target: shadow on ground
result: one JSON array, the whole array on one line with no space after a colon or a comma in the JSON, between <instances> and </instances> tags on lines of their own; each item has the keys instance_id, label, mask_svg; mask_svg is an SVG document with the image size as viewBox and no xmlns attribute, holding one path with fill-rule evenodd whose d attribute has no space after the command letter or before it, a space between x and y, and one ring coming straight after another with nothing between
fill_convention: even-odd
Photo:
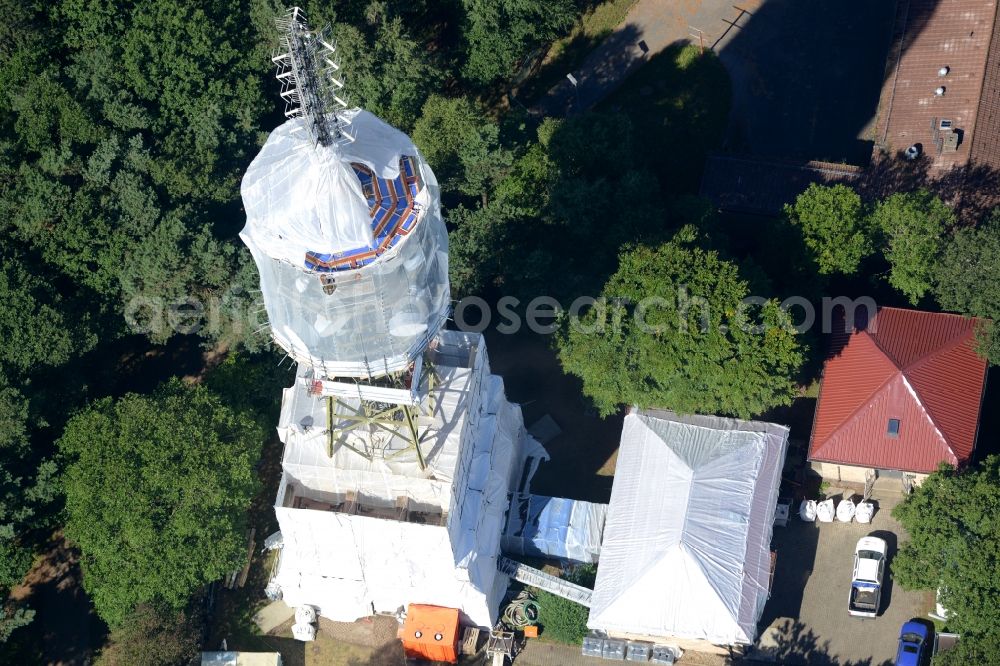
<instances>
[{"instance_id":1,"label":"shadow on ground","mask_svg":"<svg viewBox=\"0 0 1000 666\"><path fill-rule=\"evenodd\" d=\"M550 337L526 332L515 335L506 335L493 331L486 331L492 371L503 378L508 399L521 405L526 426L530 426L546 414L551 415L563 432L545 445L554 461L541 464L532 484L532 493L607 503L609 499L613 477L613 455L618 446L622 423L622 415L601 419L595 414L582 394L580 380L563 373L557 357L550 344Z\"/></svg>"},{"instance_id":2,"label":"shadow on ground","mask_svg":"<svg viewBox=\"0 0 1000 666\"><path fill-rule=\"evenodd\" d=\"M578 82L575 86L564 78L566 71L558 77L556 87L543 94L532 108L532 112L542 116L561 116L578 113L592 106L624 81L632 69L647 60L646 54L635 46L642 41L643 32L639 27L631 23L623 26L602 40L581 43L580 48L588 48L593 52L584 65L575 71ZM594 55L598 52L604 56L599 59Z\"/></svg>"},{"instance_id":3,"label":"shadow on ground","mask_svg":"<svg viewBox=\"0 0 1000 666\"><path fill-rule=\"evenodd\" d=\"M780 618L785 617L796 618L800 615L806 583L813 572L813 566L816 556L819 532L814 525L799 522L794 518L787 528L775 529L772 539L772 548L777 554L771 595L766 605L758 626L767 627Z\"/></svg>"},{"instance_id":4,"label":"shadow on ground","mask_svg":"<svg viewBox=\"0 0 1000 666\"><path fill-rule=\"evenodd\" d=\"M766 654L754 653L738 663L752 666L771 664L801 664L811 666L891 666L891 661L881 661L877 662L872 659L852 660L843 661L830 654L829 641L824 641L814 632L800 621L788 620L782 627L773 644Z\"/></svg>"},{"instance_id":5,"label":"shadow on ground","mask_svg":"<svg viewBox=\"0 0 1000 666\"><path fill-rule=\"evenodd\" d=\"M393 641L379 647L367 658L358 658L352 659L347 662L346 666L403 666L408 663L403 652L402 643L399 641Z\"/></svg>"},{"instance_id":6,"label":"shadow on ground","mask_svg":"<svg viewBox=\"0 0 1000 666\"><path fill-rule=\"evenodd\" d=\"M12 664L46 664L73 665L90 663L93 653L103 645L107 632L107 627L94 611L89 598L83 590L78 555L59 534L48 542L46 549L27 576L24 584L12 592L12 597L25 600L28 607L36 611L36 618L28 628L15 632L10 640L3 645L3 655L0 662Z\"/></svg>"},{"instance_id":7,"label":"shadow on ground","mask_svg":"<svg viewBox=\"0 0 1000 666\"><path fill-rule=\"evenodd\" d=\"M895 3L863 0L764 0L757 9L743 15L715 48L732 77L734 101L726 149L764 156L794 157L865 165L871 155L873 122L876 112L892 30Z\"/></svg>"},{"instance_id":8,"label":"shadow on ground","mask_svg":"<svg viewBox=\"0 0 1000 666\"><path fill-rule=\"evenodd\" d=\"M591 53L605 42L612 34L612 28L607 28L595 34L587 35L580 31L561 44L560 50L547 60L548 48L542 47L537 54L535 63L522 74L523 83L513 92L523 103L536 103L555 85L562 82L567 74L576 71ZM630 26L633 39L638 39L638 33ZM588 9L599 2L587 2Z\"/></svg>"}]
</instances>

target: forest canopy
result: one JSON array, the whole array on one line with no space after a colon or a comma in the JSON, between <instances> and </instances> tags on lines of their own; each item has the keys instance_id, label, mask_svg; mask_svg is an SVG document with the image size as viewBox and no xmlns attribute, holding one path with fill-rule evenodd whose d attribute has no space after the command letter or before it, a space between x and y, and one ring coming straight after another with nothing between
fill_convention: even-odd
<instances>
[{"instance_id":1,"label":"forest canopy","mask_svg":"<svg viewBox=\"0 0 1000 666\"><path fill-rule=\"evenodd\" d=\"M82 562L84 588L111 632L101 663L173 664L197 651L189 634L203 621L198 606L206 587L241 564L251 503L261 488L261 453L273 439L280 390L292 377L270 344L254 263L237 235L245 220L240 197L241 177L271 130L286 119L271 58L279 41L274 19L285 9L274 0L119 2L0 0L0 399L0 594L6 597L53 542L68 543ZM347 0L303 5L313 27L331 26L349 99L408 133L437 174L449 236L451 286L454 297L551 296L566 304L591 295L596 303L577 321L565 316L551 346L566 372L582 380L585 407L607 416L630 404L750 418L794 401L817 376L824 349L813 334L796 332L778 299L792 294L877 293L882 302L980 317L979 352L1000 364L1000 214L969 221L931 189L875 197L846 185L813 185L774 218L749 220L728 214L697 194L705 156L722 147L730 110L729 75L713 52L676 44L651 57L617 90L593 108L544 118L536 99L520 99L523 80L573 64L544 57L596 4L574 0ZM900 555L909 585L932 586L919 567L942 565L992 604L996 592L960 563L938 562L942 549L973 553L981 543L925 531L929 515L957 524L968 517L941 509L939 497L955 491L994 501L995 460L973 475L941 471L899 513L918 537ZM32 620L32 606L13 599L0 608L0 644ZM975 617L994 608L971 595L953 595L968 631L993 636ZM577 637L583 616L577 607L550 622Z\"/></svg>"}]
</instances>

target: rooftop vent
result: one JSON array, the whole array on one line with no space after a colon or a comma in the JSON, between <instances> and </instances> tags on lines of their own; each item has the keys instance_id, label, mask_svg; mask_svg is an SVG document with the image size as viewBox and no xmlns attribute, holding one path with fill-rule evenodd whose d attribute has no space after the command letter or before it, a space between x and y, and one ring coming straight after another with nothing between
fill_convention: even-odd
<instances>
[{"instance_id":1,"label":"rooftop vent","mask_svg":"<svg viewBox=\"0 0 1000 666\"><path fill-rule=\"evenodd\" d=\"M960 132L953 130L943 133L941 141L941 148L943 152L954 152L958 150L960 139Z\"/></svg>"},{"instance_id":2,"label":"rooftop vent","mask_svg":"<svg viewBox=\"0 0 1000 666\"><path fill-rule=\"evenodd\" d=\"M943 86L939 86L941 87L936 88L934 92L935 96L942 96L945 94L946 90L947 89Z\"/></svg>"},{"instance_id":3,"label":"rooftop vent","mask_svg":"<svg viewBox=\"0 0 1000 666\"><path fill-rule=\"evenodd\" d=\"M948 66L942 66L938 71L938 76L943 77L947 75L950 71L950 67Z\"/></svg>"}]
</instances>

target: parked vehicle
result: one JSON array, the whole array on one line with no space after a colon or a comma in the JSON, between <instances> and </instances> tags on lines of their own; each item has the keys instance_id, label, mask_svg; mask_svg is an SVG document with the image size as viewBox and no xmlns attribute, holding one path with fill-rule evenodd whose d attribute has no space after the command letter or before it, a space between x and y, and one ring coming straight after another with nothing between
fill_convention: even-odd
<instances>
[{"instance_id":1,"label":"parked vehicle","mask_svg":"<svg viewBox=\"0 0 1000 666\"><path fill-rule=\"evenodd\" d=\"M899 643L894 666L921 666L925 661L928 649L930 634L927 624L911 620L904 623L900 630Z\"/></svg>"},{"instance_id":2,"label":"parked vehicle","mask_svg":"<svg viewBox=\"0 0 1000 666\"><path fill-rule=\"evenodd\" d=\"M871 536L867 536L860 539L856 545L851 589L849 599L849 614L856 616L875 618L878 614L886 562L887 544L883 539Z\"/></svg>"}]
</instances>

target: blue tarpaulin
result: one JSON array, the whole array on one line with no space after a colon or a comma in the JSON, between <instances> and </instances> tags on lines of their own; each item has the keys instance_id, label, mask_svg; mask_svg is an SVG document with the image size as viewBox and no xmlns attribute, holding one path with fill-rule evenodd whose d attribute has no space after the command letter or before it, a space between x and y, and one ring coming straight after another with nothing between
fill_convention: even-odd
<instances>
[{"instance_id":1,"label":"blue tarpaulin","mask_svg":"<svg viewBox=\"0 0 1000 666\"><path fill-rule=\"evenodd\" d=\"M608 505L537 495L514 495L502 544L504 551L512 554L563 559L587 563L597 562Z\"/></svg>"}]
</instances>

